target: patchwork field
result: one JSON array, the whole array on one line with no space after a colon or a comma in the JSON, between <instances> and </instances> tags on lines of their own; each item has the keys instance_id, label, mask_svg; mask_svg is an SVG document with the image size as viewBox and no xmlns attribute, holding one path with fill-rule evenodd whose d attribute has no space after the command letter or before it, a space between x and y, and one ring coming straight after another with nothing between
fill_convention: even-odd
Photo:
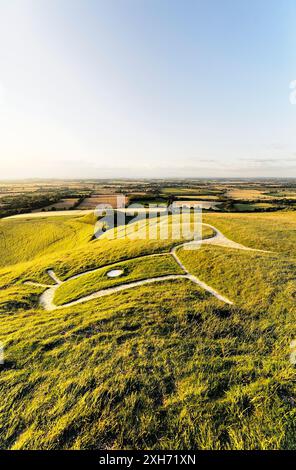
<instances>
[{"instance_id":1,"label":"patchwork field","mask_svg":"<svg viewBox=\"0 0 296 470\"><path fill-rule=\"evenodd\" d=\"M183 195L188 196L186 195L195 196L205 196L207 197L211 195L215 195L220 193L221 191L214 189L210 190L207 188L199 188L197 187L193 188L188 185L187 187L177 186L179 187L163 187L160 191L164 194L171 194L176 196L181 195Z\"/></svg>"},{"instance_id":2,"label":"patchwork field","mask_svg":"<svg viewBox=\"0 0 296 470\"><path fill-rule=\"evenodd\" d=\"M251 214L209 213L203 217L203 242L194 245L180 237L161 240L131 239L127 235L143 231L143 224L131 224L120 239L94 238L95 217L91 214L64 217L5 219L0 221L1 266L0 271L0 339L4 347L5 361L0 370L0 448L7 449L286 449L296 449L295 404L296 400L295 367L290 360L290 344L296 337L295 320L296 278L296 212L287 212ZM39 301L49 293L54 295L55 309L48 309ZM122 273L112 279L106 275L114 269ZM160 217L154 221L160 229L164 222ZM70 306L63 305L77 300L84 301ZM175 223L172 216L167 223L172 228ZM88 299L94 293L107 295Z\"/></svg>"},{"instance_id":3,"label":"patchwork field","mask_svg":"<svg viewBox=\"0 0 296 470\"><path fill-rule=\"evenodd\" d=\"M269 200L267 199L272 199L274 198L270 195L266 194L262 191L254 189L244 189L238 188L240 189L231 189L227 191L227 196L233 199L246 200L250 201L253 200L264 199Z\"/></svg>"},{"instance_id":4,"label":"patchwork field","mask_svg":"<svg viewBox=\"0 0 296 470\"><path fill-rule=\"evenodd\" d=\"M255 212L255 211L275 209L279 207L274 204L270 203L236 203L235 202L234 207L238 212Z\"/></svg>"},{"instance_id":5,"label":"patchwork field","mask_svg":"<svg viewBox=\"0 0 296 470\"><path fill-rule=\"evenodd\" d=\"M219 204L221 204L221 203L214 201L204 201L206 200L201 201L187 200L184 200L180 201L176 201L173 203L173 207L192 207L197 206L203 209L219 209Z\"/></svg>"},{"instance_id":6,"label":"patchwork field","mask_svg":"<svg viewBox=\"0 0 296 470\"><path fill-rule=\"evenodd\" d=\"M40 211L71 210L94 210L98 204L109 204L115 208L117 204L117 196L121 195L122 199L121 206L125 207L131 203L141 204L147 206L161 204L169 205L173 202L188 201L204 202L204 210L210 211L235 212L254 212L292 210L296 209L296 180L287 178L282 180L274 179L255 179L241 180L213 179L149 180L51 180L8 182L0 182L0 218L19 214L36 213Z\"/></svg>"},{"instance_id":7,"label":"patchwork field","mask_svg":"<svg viewBox=\"0 0 296 470\"><path fill-rule=\"evenodd\" d=\"M120 198L120 203L119 207L125 207L127 200L126 196L119 194L109 195L111 194L108 194L104 195L94 195L88 198L86 198L79 204L78 209L94 209L100 204L107 204L114 208L116 208L118 203L118 198Z\"/></svg>"},{"instance_id":8,"label":"patchwork field","mask_svg":"<svg viewBox=\"0 0 296 470\"><path fill-rule=\"evenodd\" d=\"M66 199L61 199L61 200L55 203L48 206L45 206L42 210L46 211L53 210L68 210L72 208L78 203L79 199L77 198L64 198ZM40 209L37 209L32 212L38 212Z\"/></svg>"}]
</instances>

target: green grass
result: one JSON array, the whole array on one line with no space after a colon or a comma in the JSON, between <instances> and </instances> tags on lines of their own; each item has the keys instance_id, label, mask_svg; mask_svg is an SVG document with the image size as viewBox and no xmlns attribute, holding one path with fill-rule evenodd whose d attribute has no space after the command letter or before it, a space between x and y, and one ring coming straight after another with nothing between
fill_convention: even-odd
<instances>
[{"instance_id":1,"label":"green grass","mask_svg":"<svg viewBox=\"0 0 296 470\"><path fill-rule=\"evenodd\" d=\"M160 448L241 449L293 447L295 434L293 409L288 400L293 394L293 370L286 359L284 338L274 347L274 335L281 325L263 311L260 318L246 314L244 310L226 307L187 281L180 281L156 286L153 297L148 286L133 293L125 292L99 302L94 301L79 307L51 313L19 314L12 323L5 321L2 328L8 337L7 346L7 368L1 373L0 388L6 391L1 402L2 421L1 446L18 449L41 448Z\"/></svg>"},{"instance_id":2,"label":"green grass","mask_svg":"<svg viewBox=\"0 0 296 470\"><path fill-rule=\"evenodd\" d=\"M198 250L190 251L180 249L178 253L182 261L189 271L213 287L240 306L253 312L265 309L272 310L276 313L280 310L283 315L292 315L295 307L296 281L295 277L296 267L296 257L294 260L288 259L280 254L264 254L224 248L220 247L210 247L204 246Z\"/></svg>"},{"instance_id":3,"label":"green grass","mask_svg":"<svg viewBox=\"0 0 296 470\"><path fill-rule=\"evenodd\" d=\"M253 248L275 251L286 255L290 257L296 257L296 214L293 212L280 212L275 213L238 214L217 214L205 214L202 221L212 224L222 231L224 235L239 243L241 243Z\"/></svg>"},{"instance_id":4,"label":"green grass","mask_svg":"<svg viewBox=\"0 0 296 470\"><path fill-rule=\"evenodd\" d=\"M171 274L184 274L184 272L176 262L172 256L166 254L159 256L150 256L140 259L135 259L108 266L97 271L88 273L75 279L69 280L62 284L57 290L55 294L54 301L55 305L62 305L66 303L80 298L99 290L118 285L128 283L133 281ZM110 269L119 269L124 272L120 277L111 279L106 276Z\"/></svg>"},{"instance_id":5,"label":"green grass","mask_svg":"<svg viewBox=\"0 0 296 470\"><path fill-rule=\"evenodd\" d=\"M76 295L104 282L105 265L118 264L132 270L126 276L141 275L148 271L175 269L167 255L160 256L154 266L153 258L127 260L141 255L168 251L177 242L173 240L90 240L93 228L91 219L71 219L77 230L75 237L68 236L60 241L51 235L36 248L38 231L27 228L32 245L17 265L22 240L17 229L14 240L15 256L11 251L0 271L0 338L5 348L5 363L0 370L0 449L284 449L296 449L295 401L296 397L296 372L289 360L291 340L296 339L295 322L296 221L294 212L262 214L208 214L203 218L233 240L257 248L274 250L271 254L245 252L211 246L192 251L179 249L179 253L188 268L202 279L235 302L233 306L225 305L188 280L166 281L118 293L68 308L48 312L38 308L37 299L43 288L24 285L22 281L30 279L49 282L45 269L52 267L65 279L86 269L103 268L98 272L86 275L64 284L57 293L68 284L69 290L64 295ZM52 235L54 222L50 218L48 228ZM14 236L13 227L9 227L10 237ZM2 260L7 255L2 247Z\"/></svg>"},{"instance_id":6,"label":"green grass","mask_svg":"<svg viewBox=\"0 0 296 470\"><path fill-rule=\"evenodd\" d=\"M86 223L84 218L55 217L50 219L43 218L33 219L4 219L0 220L0 267L19 263L31 260L38 256L51 254L61 250L72 249L82 242L88 241L92 234L91 225Z\"/></svg>"},{"instance_id":7,"label":"green grass","mask_svg":"<svg viewBox=\"0 0 296 470\"><path fill-rule=\"evenodd\" d=\"M11 285L5 289L0 289L0 313L6 313L13 314L19 310L26 310L30 309L34 306L37 306L38 302L39 296L44 289L39 287L33 287L20 284L14 284L16 285Z\"/></svg>"}]
</instances>

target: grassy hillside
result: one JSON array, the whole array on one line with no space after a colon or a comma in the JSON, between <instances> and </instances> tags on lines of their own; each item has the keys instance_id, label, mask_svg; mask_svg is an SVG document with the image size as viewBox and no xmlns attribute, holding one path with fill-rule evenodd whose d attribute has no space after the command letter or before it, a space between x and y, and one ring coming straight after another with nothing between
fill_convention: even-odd
<instances>
[{"instance_id":1,"label":"grassy hillside","mask_svg":"<svg viewBox=\"0 0 296 470\"><path fill-rule=\"evenodd\" d=\"M12 249L0 272L0 339L5 345L5 363L0 370L0 448L27 449L124 449L134 448L189 449L296 449L295 405L296 401L295 370L289 360L291 340L296 339L295 322L296 213L274 214L208 214L205 219L233 240L255 248L270 249L275 253L246 252L211 246L192 251L179 249L178 253L189 271L234 301L235 306L226 305L188 280L173 280L121 292L72 307L49 312L38 307L38 296L45 288L24 285L23 281L30 279L47 283L51 282L45 270L52 266L64 280L87 269L102 268L98 271L66 282L55 292L61 303L89 292L93 289L122 281L106 279L105 274L113 264L122 267L130 280L148 273L177 272L179 268L168 255L127 261L143 254L164 253L176 244L176 240L91 240L94 222L90 218L61 220L57 223L65 225L65 238L61 240L55 220L45 221L43 241L36 247L38 234L29 221L26 226L28 247L25 258L16 258L22 240L16 230L15 254ZM73 223L77 231L74 237L66 230ZM47 222L50 235L45 243ZM13 239L13 225L8 230ZM204 231L204 236L209 236L212 231Z\"/></svg>"},{"instance_id":2,"label":"grassy hillside","mask_svg":"<svg viewBox=\"0 0 296 470\"><path fill-rule=\"evenodd\" d=\"M74 218L68 217L60 217L33 219L4 219L0 220L0 267L15 264L33 259L38 256L54 253L60 250L73 249L79 244L88 240L92 236L91 224L85 223L86 217Z\"/></svg>"},{"instance_id":3,"label":"grassy hillside","mask_svg":"<svg viewBox=\"0 0 296 470\"><path fill-rule=\"evenodd\" d=\"M232 238L235 241L246 245L255 248L274 251L292 257L296 257L296 216L295 212L279 212L275 213L238 214L204 214L203 221L212 224L220 230L228 237Z\"/></svg>"},{"instance_id":4,"label":"grassy hillside","mask_svg":"<svg viewBox=\"0 0 296 470\"><path fill-rule=\"evenodd\" d=\"M179 250L180 257L189 270L203 281L208 283L226 296L234 301L236 305L255 311L266 308L282 314L288 313L292 314L295 307L296 281L295 275L296 271L296 258L288 259L277 253L272 254L241 251L219 247L206 247L193 251Z\"/></svg>"}]
</instances>

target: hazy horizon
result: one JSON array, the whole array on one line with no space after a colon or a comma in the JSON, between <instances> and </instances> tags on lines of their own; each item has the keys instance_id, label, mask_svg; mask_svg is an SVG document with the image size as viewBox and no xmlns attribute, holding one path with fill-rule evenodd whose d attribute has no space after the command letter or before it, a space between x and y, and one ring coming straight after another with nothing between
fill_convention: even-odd
<instances>
[{"instance_id":1,"label":"hazy horizon","mask_svg":"<svg viewBox=\"0 0 296 470\"><path fill-rule=\"evenodd\" d=\"M262 181L267 180L284 181L289 180L296 181L296 177L292 176L280 177L263 177L265 176L257 177L221 177L217 176L195 177L182 177L178 176L166 177L151 177L139 176L137 177L120 177L84 178L78 178L44 177L12 178L0 178L0 183L29 183L33 182L37 183L48 182L75 182L79 181L84 182L96 182L107 181L105 182L123 181L127 182L132 181L136 182L139 181L145 181L149 182L158 181L187 181L196 182L204 180L212 181L219 180L226 182L231 181Z\"/></svg>"},{"instance_id":2,"label":"hazy horizon","mask_svg":"<svg viewBox=\"0 0 296 470\"><path fill-rule=\"evenodd\" d=\"M296 32L294 26L296 7L294 0L239 3L234 0L184 1L152 0L148 2L132 0L84 1L54 0L50 2L30 0L1 0L0 5L0 120L1 128L0 151L0 178L7 180L29 178L89 179L114 178L296 178L296 106L290 103L290 83L296 79Z\"/></svg>"}]
</instances>

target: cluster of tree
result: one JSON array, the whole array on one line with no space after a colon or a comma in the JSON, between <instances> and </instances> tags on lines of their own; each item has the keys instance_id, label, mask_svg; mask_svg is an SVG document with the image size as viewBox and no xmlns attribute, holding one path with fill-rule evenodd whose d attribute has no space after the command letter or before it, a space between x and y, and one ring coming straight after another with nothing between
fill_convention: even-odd
<instances>
[{"instance_id":1,"label":"cluster of tree","mask_svg":"<svg viewBox=\"0 0 296 470\"><path fill-rule=\"evenodd\" d=\"M269 200L268 201L264 200L256 200L252 201L240 200L226 199L219 207L220 210L226 212L271 212L288 209L289 210L296 210L295 200L290 203L286 201L281 200L281 201L276 202ZM237 205L253 206L249 209L246 208L242 211L238 211ZM256 207L256 204L260 203L265 203L270 204L270 206L262 207Z\"/></svg>"},{"instance_id":2,"label":"cluster of tree","mask_svg":"<svg viewBox=\"0 0 296 470\"><path fill-rule=\"evenodd\" d=\"M11 215L15 215L30 212L36 209L41 209L42 207L56 203L62 197L58 194L53 194L50 193L46 194L24 194L13 196L9 196L2 198L1 203L3 204L0 210L0 217L6 217Z\"/></svg>"},{"instance_id":3,"label":"cluster of tree","mask_svg":"<svg viewBox=\"0 0 296 470\"><path fill-rule=\"evenodd\" d=\"M85 195L81 195L73 205L70 209L73 210L77 208L84 200L86 196Z\"/></svg>"}]
</instances>

